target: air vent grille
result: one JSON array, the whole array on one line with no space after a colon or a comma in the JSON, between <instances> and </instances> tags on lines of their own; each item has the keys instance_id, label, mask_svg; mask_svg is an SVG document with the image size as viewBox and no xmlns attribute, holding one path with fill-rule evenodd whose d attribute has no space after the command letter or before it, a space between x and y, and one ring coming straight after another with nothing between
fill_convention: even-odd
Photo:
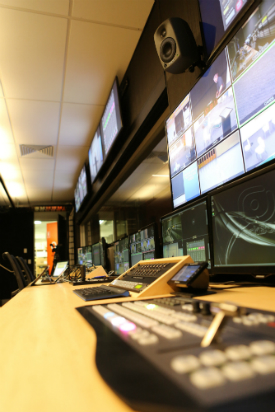
<instances>
[{"instance_id":1,"label":"air vent grille","mask_svg":"<svg viewBox=\"0 0 275 412\"><path fill-rule=\"evenodd\" d=\"M36 152L39 153L52 157L54 156L54 147L52 146L31 145L26 145L22 144L21 146L20 144L20 150L21 156L24 156L29 155Z\"/></svg>"}]
</instances>

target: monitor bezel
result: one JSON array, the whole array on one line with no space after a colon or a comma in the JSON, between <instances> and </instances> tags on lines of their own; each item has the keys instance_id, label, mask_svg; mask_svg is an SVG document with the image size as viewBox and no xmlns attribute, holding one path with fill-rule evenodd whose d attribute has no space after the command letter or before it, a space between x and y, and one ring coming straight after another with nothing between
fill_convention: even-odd
<instances>
[{"instance_id":1,"label":"monitor bezel","mask_svg":"<svg viewBox=\"0 0 275 412\"><path fill-rule=\"evenodd\" d=\"M124 126L122 117L121 102L120 94L119 90L118 77L116 76L113 82L112 86L108 95L108 98L105 105L100 121L100 125L102 133L103 157L104 159L103 165L109 156ZM116 94L118 102L119 113L120 123L121 121L121 126L109 149L107 153L105 155L105 143L103 133L103 128L102 124L103 116L109 101L111 94L114 89L116 89L117 93Z\"/></svg>"}]
</instances>

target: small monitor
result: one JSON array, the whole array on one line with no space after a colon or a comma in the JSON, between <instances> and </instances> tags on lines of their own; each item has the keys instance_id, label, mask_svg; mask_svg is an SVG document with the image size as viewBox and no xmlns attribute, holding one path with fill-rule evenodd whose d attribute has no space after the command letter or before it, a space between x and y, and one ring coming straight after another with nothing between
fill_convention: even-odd
<instances>
[{"instance_id":1,"label":"small monitor","mask_svg":"<svg viewBox=\"0 0 275 412\"><path fill-rule=\"evenodd\" d=\"M129 238L127 237L125 238L120 240L114 243L114 258L115 274L119 275L125 272L129 269Z\"/></svg>"},{"instance_id":2,"label":"small monitor","mask_svg":"<svg viewBox=\"0 0 275 412\"><path fill-rule=\"evenodd\" d=\"M156 225L152 224L134 234L130 235L130 247L131 267L137 263L141 260L152 260L156 258L156 248L157 250L156 243L158 242L157 235Z\"/></svg>"},{"instance_id":3,"label":"small monitor","mask_svg":"<svg viewBox=\"0 0 275 412\"><path fill-rule=\"evenodd\" d=\"M118 88L118 82L116 78L113 84L103 115L101 121L101 128L103 137L104 151L104 156L106 157L122 128L122 122L120 106Z\"/></svg>"},{"instance_id":4,"label":"small monitor","mask_svg":"<svg viewBox=\"0 0 275 412\"><path fill-rule=\"evenodd\" d=\"M78 248L77 251L78 259L77 263L80 265L82 265L84 261L85 257L83 248Z\"/></svg>"},{"instance_id":5,"label":"small monitor","mask_svg":"<svg viewBox=\"0 0 275 412\"><path fill-rule=\"evenodd\" d=\"M102 261L103 258L102 253L102 243L98 242L100 243L93 244L92 247L92 261L95 266L99 266L102 265L103 262Z\"/></svg>"},{"instance_id":6,"label":"small monitor","mask_svg":"<svg viewBox=\"0 0 275 412\"><path fill-rule=\"evenodd\" d=\"M214 266L214 273L247 273L254 274L261 273L266 274L275 272L275 217L274 213L275 207L275 170L271 170L251 179L251 177L244 182L236 184L226 190L221 191L211 197L212 220L213 242Z\"/></svg>"},{"instance_id":7,"label":"small monitor","mask_svg":"<svg viewBox=\"0 0 275 412\"><path fill-rule=\"evenodd\" d=\"M63 271L65 271L68 265L68 261L64 262L59 262L57 263L53 274L52 277L57 277L61 275Z\"/></svg>"},{"instance_id":8,"label":"small monitor","mask_svg":"<svg viewBox=\"0 0 275 412\"><path fill-rule=\"evenodd\" d=\"M91 180L92 184L95 180L103 164L103 157L102 138L102 134L100 126L98 126L98 127L92 141L89 151L88 155L89 157L89 164L90 170Z\"/></svg>"},{"instance_id":9,"label":"small monitor","mask_svg":"<svg viewBox=\"0 0 275 412\"><path fill-rule=\"evenodd\" d=\"M207 202L203 201L176 213L171 214L162 218L162 231L163 253L164 258L190 255L194 261L208 261L208 269L211 266L209 240L209 233L207 207Z\"/></svg>"},{"instance_id":10,"label":"small monitor","mask_svg":"<svg viewBox=\"0 0 275 412\"><path fill-rule=\"evenodd\" d=\"M83 261L82 265L83 264L86 266L91 266L92 264L92 246L86 246L81 249L83 249L83 253L84 257L83 256Z\"/></svg>"},{"instance_id":11,"label":"small monitor","mask_svg":"<svg viewBox=\"0 0 275 412\"><path fill-rule=\"evenodd\" d=\"M78 212L88 192L87 183L87 177L86 170L86 166L84 165L80 173L76 187L75 192L75 198L76 212Z\"/></svg>"}]
</instances>

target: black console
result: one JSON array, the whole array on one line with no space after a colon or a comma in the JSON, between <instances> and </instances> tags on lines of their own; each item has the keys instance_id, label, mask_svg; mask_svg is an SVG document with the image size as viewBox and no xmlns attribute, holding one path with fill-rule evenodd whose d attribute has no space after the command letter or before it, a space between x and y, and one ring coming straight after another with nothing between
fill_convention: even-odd
<instances>
[{"instance_id":1,"label":"black console","mask_svg":"<svg viewBox=\"0 0 275 412\"><path fill-rule=\"evenodd\" d=\"M239 307L233 304L219 304L185 298L180 295L176 295L170 298L166 298L83 307L78 310L97 332L97 347L96 360L98 369L105 380L133 409L145 412L200 411L223 412L260 411L270 412L274 410L275 390L275 313Z\"/></svg>"}]
</instances>

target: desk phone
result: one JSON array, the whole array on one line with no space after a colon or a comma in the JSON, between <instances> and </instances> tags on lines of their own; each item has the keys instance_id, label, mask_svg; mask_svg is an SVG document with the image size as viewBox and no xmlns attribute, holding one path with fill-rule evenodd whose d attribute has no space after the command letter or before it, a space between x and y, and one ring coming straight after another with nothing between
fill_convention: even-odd
<instances>
[{"instance_id":1,"label":"desk phone","mask_svg":"<svg viewBox=\"0 0 275 412\"><path fill-rule=\"evenodd\" d=\"M97 345L96 360L99 371L105 380L133 409L143 412L155 411L168 412L198 412L202 411L215 412L247 411L254 412L258 411L273 412L275 401L275 314L270 312L239 307L234 304L225 303L221 304L189 299L179 294L169 297L83 307L77 309L97 332Z\"/></svg>"}]
</instances>

